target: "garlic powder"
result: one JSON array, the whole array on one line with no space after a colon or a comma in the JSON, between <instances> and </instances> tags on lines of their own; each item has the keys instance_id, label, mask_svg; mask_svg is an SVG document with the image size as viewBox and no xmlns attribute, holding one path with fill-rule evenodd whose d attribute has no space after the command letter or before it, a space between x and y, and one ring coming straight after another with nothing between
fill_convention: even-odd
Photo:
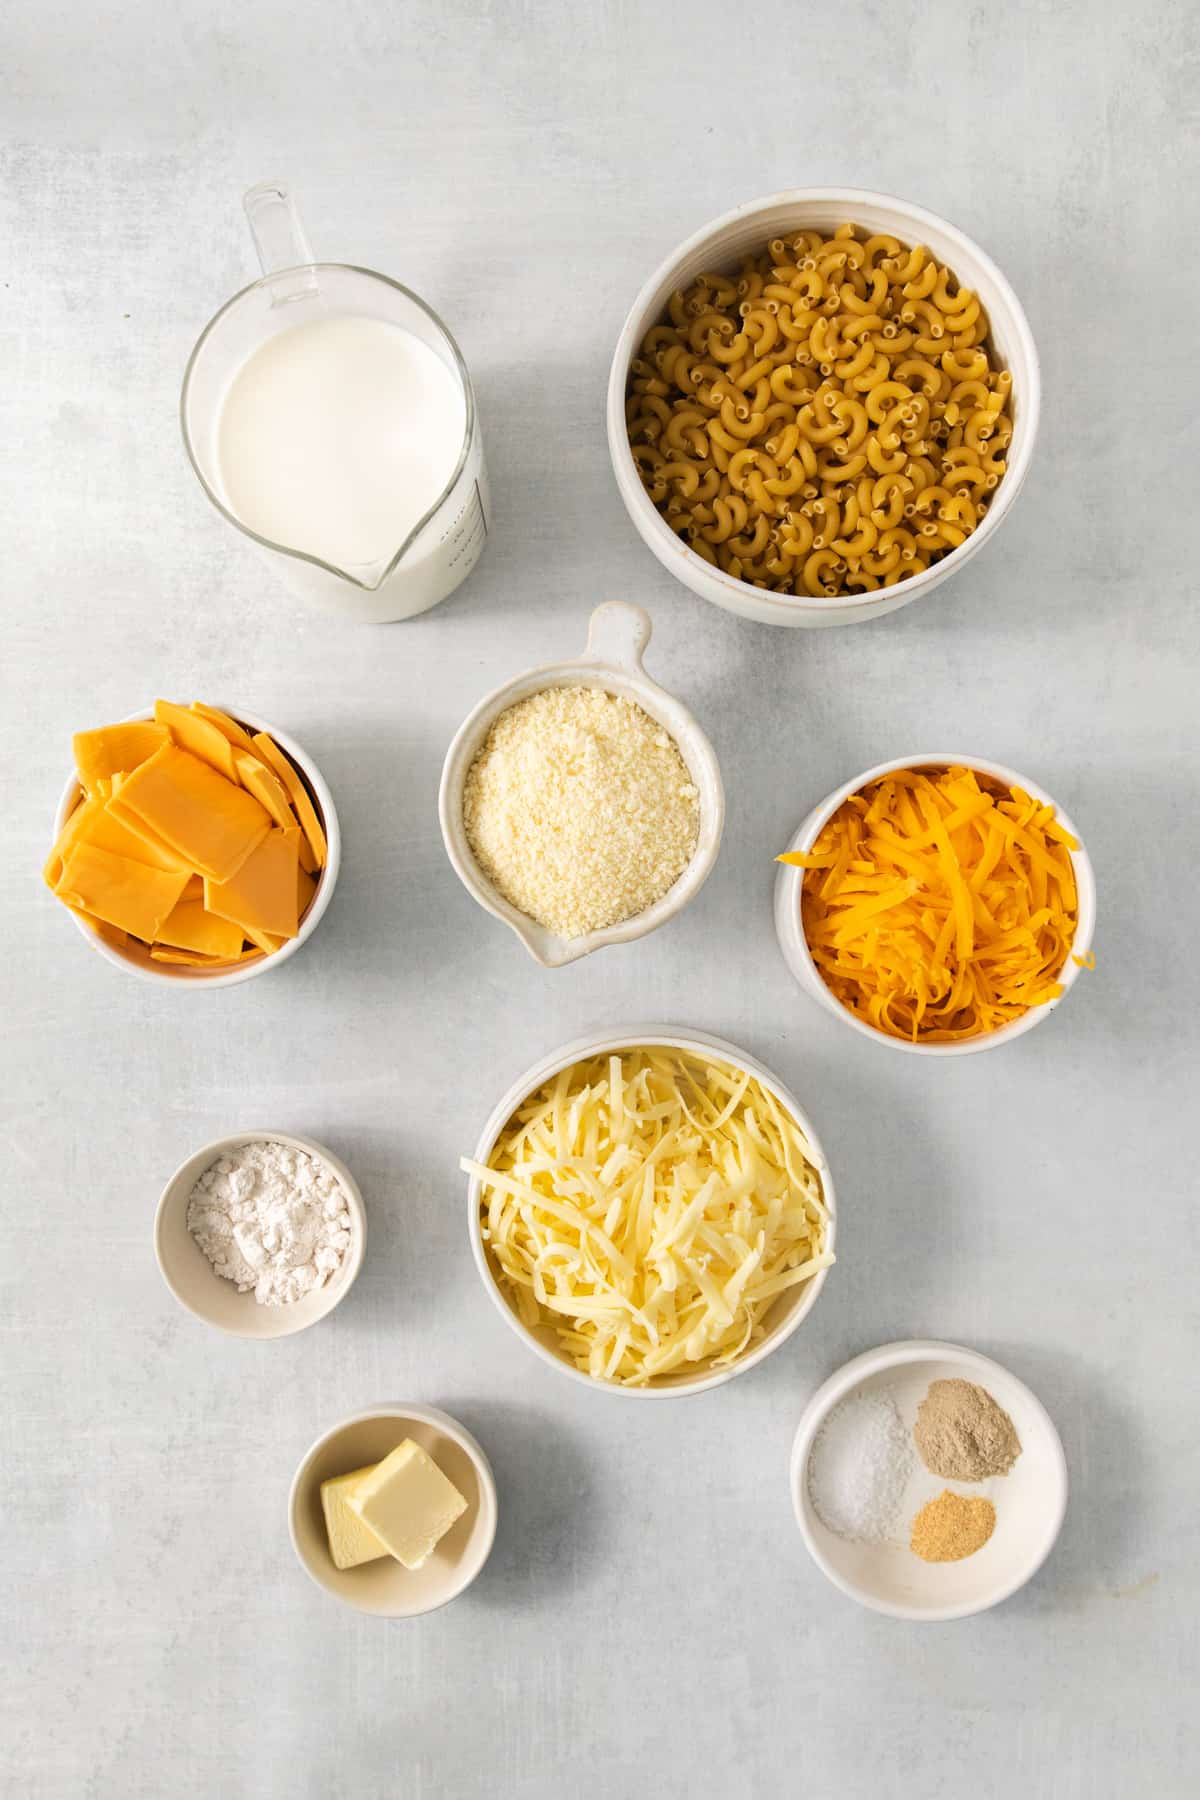
<instances>
[{"instance_id":1,"label":"garlic powder","mask_svg":"<svg viewBox=\"0 0 1200 1800\"><path fill-rule=\"evenodd\" d=\"M484 875L510 904L562 938L573 938L635 917L660 899L683 873L695 851L699 830L699 794L678 747L668 732L633 701L602 689L577 685L549 687L509 707L495 721L465 780L462 816L468 841Z\"/></svg>"}]
</instances>

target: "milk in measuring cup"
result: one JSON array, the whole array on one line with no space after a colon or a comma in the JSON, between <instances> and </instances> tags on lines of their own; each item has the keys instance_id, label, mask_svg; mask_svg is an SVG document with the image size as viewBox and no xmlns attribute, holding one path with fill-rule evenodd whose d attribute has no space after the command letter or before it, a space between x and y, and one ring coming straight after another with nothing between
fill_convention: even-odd
<instances>
[{"instance_id":1,"label":"milk in measuring cup","mask_svg":"<svg viewBox=\"0 0 1200 1800\"><path fill-rule=\"evenodd\" d=\"M266 339L235 372L220 407L216 443L218 472L228 508L245 527L270 541L314 555L337 568L356 571L386 564L442 494L462 454L468 414L462 384L441 358L415 335L380 318L337 314L294 325Z\"/></svg>"}]
</instances>

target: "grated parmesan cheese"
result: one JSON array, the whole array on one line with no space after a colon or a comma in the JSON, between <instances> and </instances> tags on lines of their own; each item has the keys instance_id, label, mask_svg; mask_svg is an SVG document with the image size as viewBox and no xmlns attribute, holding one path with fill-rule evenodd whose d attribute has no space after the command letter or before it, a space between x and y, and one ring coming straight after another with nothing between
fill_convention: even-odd
<instances>
[{"instance_id":1,"label":"grated parmesan cheese","mask_svg":"<svg viewBox=\"0 0 1200 1800\"><path fill-rule=\"evenodd\" d=\"M774 1096L747 1072L680 1051L647 1047L582 1062L561 1071L525 1100L499 1135L486 1167L465 1157L460 1165L481 1187L481 1232L497 1280L527 1327L549 1329L575 1367L599 1380L642 1387L664 1376L732 1363L765 1335L776 1300L833 1262L824 1189L811 1145Z\"/></svg>"},{"instance_id":2,"label":"grated parmesan cheese","mask_svg":"<svg viewBox=\"0 0 1200 1800\"><path fill-rule=\"evenodd\" d=\"M542 690L504 711L492 726L464 784L463 819L470 847L486 877L509 903L564 939L576 937L639 915L661 898L682 874L695 852L699 827L699 795L676 743L666 730L633 701L599 688L561 685Z\"/></svg>"}]
</instances>

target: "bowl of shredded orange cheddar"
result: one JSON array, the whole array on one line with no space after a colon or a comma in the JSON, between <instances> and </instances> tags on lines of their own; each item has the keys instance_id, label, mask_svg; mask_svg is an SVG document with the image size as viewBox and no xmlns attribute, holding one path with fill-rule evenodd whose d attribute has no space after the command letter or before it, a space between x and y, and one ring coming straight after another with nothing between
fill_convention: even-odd
<instances>
[{"instance_id":1,"label":"bowl of shredded orange cheddar","mask_svg":"<svg viewBox=\"0 0 1200 1800\"><path fill-rule=\"evenodd\" d=\"M319 771L299 746L264 721L197 702L187 706L159 699L152 711L74 735L75 770L63 791L43 878L91 944L104 958L149 980L217 986L237 984L286 959L312 934L331 897L340 861L340 834L332 797Z\"/></svg>"},{"instance_id":2,"label":"bowl of shredded orange cheddar","mask_svg":"<svg viewBox=\"0 0 1200 1800\"><path fill-rule=\"evenodd\" d=\"M1045 1018L1091 958L1096 891L1091 866L1073 825L1043 789L1011 769L972 758L937 755L904 759L878 766L839 789L810 814L778 861L775 907L777 932L788 966L804 988L862 1032L897 1048L941 1055L991 1048Z\"/></svg>"}]
</instances>

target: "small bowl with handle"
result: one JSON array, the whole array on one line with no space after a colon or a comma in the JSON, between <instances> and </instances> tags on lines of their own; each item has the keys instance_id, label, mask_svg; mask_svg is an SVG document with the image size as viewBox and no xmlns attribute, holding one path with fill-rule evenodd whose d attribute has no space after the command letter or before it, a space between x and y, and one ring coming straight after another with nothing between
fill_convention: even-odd
<instances>
[{"instance_id":1,"label":"small bowl with handle","mask_svg":"<svg viewBox=\"0 0 1200 1800\"><path fill-rule=\"evenodd\" d=\"M690 903L707 879L717 859L724 822L723 788L716 753L692 714L646 673L642 659L653 628L643 608L613 600L601 605L591 614L586 652L574 660L534 667L492 691L473 709L451 742L444 762L439 793L439 816L446 852L460 880L479 905L509 926L535 961L548 968L561 967L606 946L635 941L664 925ZM463 818L463 797L467 777L495 720L512 706L545 689L565 686L592 686L633 701L667 730L676 744L699 793L699 831L690 862L666 894L639 915L569 940L549 930L509 903L483 873L470 846Z\"/></svg>"}]
</instances>

